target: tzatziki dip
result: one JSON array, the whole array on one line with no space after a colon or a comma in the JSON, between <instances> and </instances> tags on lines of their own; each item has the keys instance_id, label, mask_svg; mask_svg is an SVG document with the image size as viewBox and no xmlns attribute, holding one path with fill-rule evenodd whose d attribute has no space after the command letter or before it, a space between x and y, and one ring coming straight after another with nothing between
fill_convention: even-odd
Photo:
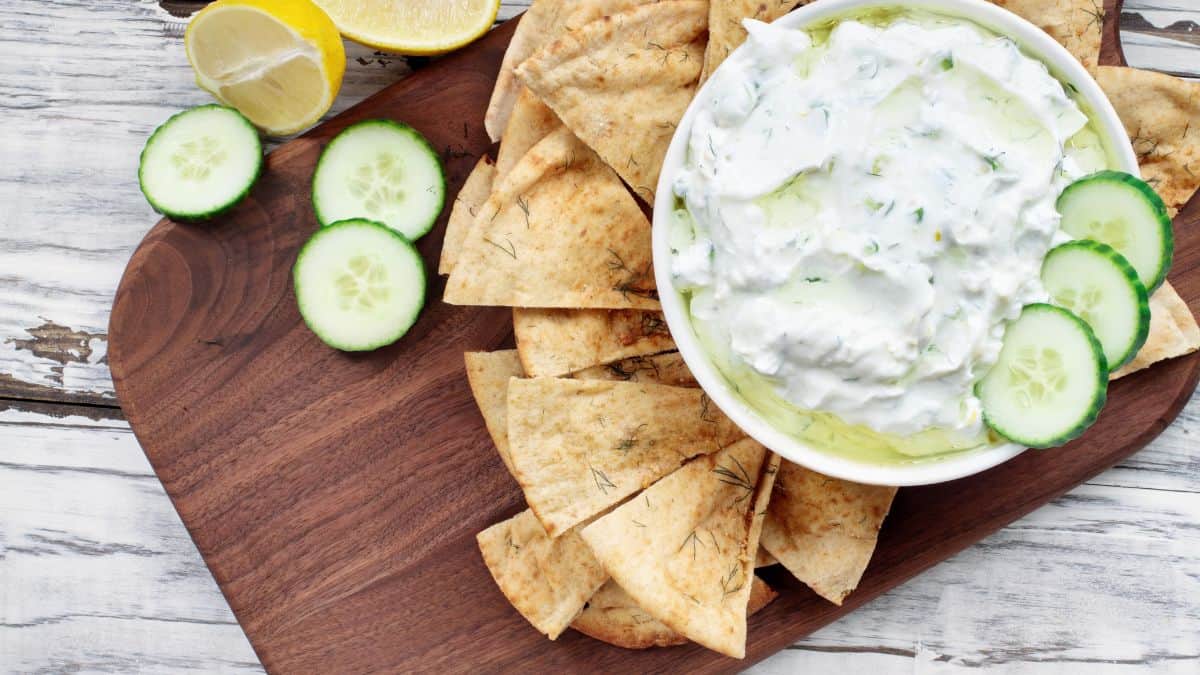
<instances>
[{"instance_id":1,"label":"tzatziki dip","mask_svg":"<svg viewBox=\"0 0 1200 675\"><path fill-rule=\"evenodd\" d=\"M1011 40L964 19L920 12L900 11L849 17L805 30L746 21L749 38L715 73L698 97L684 165L673 182L676 204L671 223L671 275L689 308L693 329L730 385L769 420L823 450L882 458L925 456L991 444L973 388L999 356L1006 323L1016 318L1024 305L1048 299L1038 275L1047 251L1070 237L1061 232L1054 202L1069 182L1110 165L1109 153L1073 92Z\"/></svg>"}]
</instances>

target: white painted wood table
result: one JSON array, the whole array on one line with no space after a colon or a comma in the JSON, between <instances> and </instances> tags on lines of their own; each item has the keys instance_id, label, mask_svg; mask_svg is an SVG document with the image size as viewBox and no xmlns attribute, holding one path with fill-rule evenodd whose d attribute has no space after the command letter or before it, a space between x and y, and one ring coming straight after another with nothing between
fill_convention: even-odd
<instances>
[{"instance_id":1,"label":"white painted wood table","mask_svg":"<svg viewBox=\"0 0 1200 675\"><path fill-rule=\"evenodd\" d=\"M140 196L134 179L139 149L152 129L174 111L209 100L194 86L181 44L182 25L152 0L3 0L0 4L0 654L2 672L256 672L260 665L122 417L107 370L105 332L112 295L127 258L156 217ZM1200 672L1200 396L1194 396L1180 417L1158 440L1130 460L753 669L760 673L948 673L982 668L1017 673ZM1123 19L1124 46L1131 65L1200 77L1200 0L1128 0ZM408 73L407 62L352 45L339 111ZM526 2L509 2L501 18L516 14Z\"/></svg>"}]
</instances>

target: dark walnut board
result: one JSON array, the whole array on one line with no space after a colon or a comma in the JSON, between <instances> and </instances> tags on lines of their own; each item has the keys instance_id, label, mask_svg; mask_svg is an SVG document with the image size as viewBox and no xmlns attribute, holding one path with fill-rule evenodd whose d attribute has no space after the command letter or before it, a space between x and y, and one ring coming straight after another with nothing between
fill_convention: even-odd
<instances>
[{"instance_id":1,"label":"dark walnut board","mask_svg":"<svg viewBox=\"0 0 1200 675\"><path fill-rule=\"evenodd\" d=\"M524 508L522 497L497 456L468 389L461 353L498 348L511 339L508 309L447 306L440 301L445 281L432 276L426 312L400 343L367 355L346 355L326 347L302 325L291 288L290 269L297 249L316 227L308 197L310 174L322 145L346 125L370 117L392 117L413 124L444 152L452 196L489 143L481 121L512 23L458 54L442 59L269 155L266 173L248 201L231 214L207 226L159 222L135 252L118 289L111 320L109 358L119 399L137 437L265 667L277 673L397 671L647 672L665 670L703 673L736 671L781 649L1011 522L1137 451L1173 420L1200 378L1200 354L1162 364L1117 382L1099 422L1082 439L1063 449L1028 453L983 474L946 484L901 489L863 582L840 609L820 599L777 567L763 573L781 596L750 620L747 660L731 660L694 645L638 652L616 649L569 630L555 642L547 641L510 607L489 576L476 547L474 534ZM1194 309L1200 303L1200 199L1175 221L1178 244L1171 282ZM436 269L446 216L419 244L430 270ZM1104 61L1121 63L1115 25L1109 25Z\"/></svg>"}]
</instances>

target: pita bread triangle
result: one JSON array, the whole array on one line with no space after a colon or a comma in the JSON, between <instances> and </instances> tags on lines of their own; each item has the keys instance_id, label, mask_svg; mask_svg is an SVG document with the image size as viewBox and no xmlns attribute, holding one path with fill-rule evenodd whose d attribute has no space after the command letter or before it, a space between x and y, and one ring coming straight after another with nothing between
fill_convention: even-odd
<instances>
[{"instance_id":1,"label":"pita bread triangle","mask_svg":"<svg viewBox=\"0 0 1200 675\"><path fill-rule=\"evenodd\" d=\"M605 582L607 575L574 529L556 538L549 538L531 511L527 509L510 519L492 526L477 535L477 542L487 567L506 598L533 626L553 640L557 638L583 608L586 602Z\"/></svg>"},{"instance_id":2,"label":"pita bread triangle","mask_svg":"<svg viewBox=\"0 0 1200 675\"><path fill-rule=\"evenodd\" d=\"M538 142L499 184L477 215L446 285L444 300L449 304L527 307L659 309L652 268L649 221L612 170L564 127Z\"/></svg>"},{"instance_id":3,"label":"pita bread triangle","mask_svg":"<svg viewBox=\"0 0 1200 675\"><path fill-rule=\"evenodd\" d=\"M856 587L872 556L880 527L890 507L896 491L894 487L862 485L825 476L784 460L781 465L763 529L761 542L764 549L819 595L838 605Z\"/></svg>"},{"instance_id":4,"label":"pita bread triangle","mask_svg":"<svg viewBox=\"0 0 1200 675\"><path fill-rule=\"evenodd\" d=\"M598 19L569 32L522 63L516 70L517 77L546 103L575 134L597 152L643 200L652 204L662 161L677 124L695 92L702 64L707 21L707 3L703 0L672 0L642 5Z\"/></svg>"},{"instance_id":5,"label":"pita bread triangle","mask_svg":"<svg viewBox=\"0 0 1200 675\"><path fill-rule=\"evenodd\" d=\"M644 612L691 640L734 658L745 657L746 619L759 536L779 458L751 439L744 439L719 452L695 459L582 530L582 536L606 570Z\"/></svg>"}]
</instances>

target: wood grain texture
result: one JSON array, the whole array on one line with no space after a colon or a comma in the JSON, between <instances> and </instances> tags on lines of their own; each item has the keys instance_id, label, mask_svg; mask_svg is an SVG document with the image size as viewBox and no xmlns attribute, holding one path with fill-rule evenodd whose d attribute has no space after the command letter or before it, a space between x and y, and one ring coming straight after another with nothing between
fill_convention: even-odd
<instances>
[{"instance_id":1,"label":"wood grain texture","mask_svg":"<svg viewBox=\"0 0 1200 675\"><path fill-rule=\"evenodd\" d=\"M153 218L132 184L133 159L149 131L177 108L208 101L192 84L177 30L168 29L153 1L7 0L0 5L0 104L7 123L0 130L6 159L0 171L0 411L0 467L0 669L21 672L206 672L252 671L254 657L163 491L146 488L153 475L131 433L85 426L90 421L63 414L118 417L104 358L107 309L123 265ZM959 673L985 668L1016 673L1133 672L1195 673L1200 666L1200 559L1193 494L1200 491L1200 395L1195 395L1183 414L1149 447L1072 492L758 665L758 672ZM1134 66L1200 75L1196 50L1168 28L1177 21L1200 21L1200 7L1191 0L1128 0L1124 10L1126 55ZM406 60L347 45L352 57L336 112L408 73ZM94 335L87 364L78 362L65 341L42 341L38 352L12 344L36 337L26 331L49 323ZM62 530L100 552L65 555L63 547L27 538L41 528ZM142 475L110 481L76 480L75 476L109 472L112 468ZM102 406L67 406L12 400L17 391L22 399L96 401ZM151 557L102 553L123 545L155 552ZM164 575L145 563L169 558L181 562ZM525 2L504 2L501 19L516 13ZM52 377L62 365L64 383ZM1148 17L1148 27L1129 18Z\"/></svg>"},{"instance_id":2,"label":"wood grain texture","mask_svg":"<svg viewBox=\"0 0 1200 675\"><path fill-rule=\"evenodd\" d=\"M215 224L201 227L159 223L135 254L117 293L110 329L110 361L126 415L266 667L283 671L476 670L484 667L541 671L681 669L724 673L743 666L694 645L632 654L571 633L551 646L530 630L496 591L478 558L473 533L517 511L522 500L491 451L464 384L461 351L496 346L509 332L498 311L445 306L435 283L430 307L409 336L389 349L354 358L325 348L302 325L291 297L288 273L296 248L314 228L304 190L321 143L353 120L386 113L406 120L429 135L436 147L462 147L449 153L451 184L458 184L487 143L479 120L507 35L503 28L469 50L437 63L272 154L266 175L248 202ZM1166 363L1113 385L1105 413L1085 438L1060 451L1026 454L978 477L900 492L865 580L841 609L826 603L776 569L772 582L788 591L753 619L746 664L764 658L1013 521L1124 458L1160 433L1189 398L1200 375L1200 356ZM1200 302L1200 202L1180 217L1179 251L1171 279L1185 299ZM436 261L438 230L421 244L427 260ZM1110 43L1106 61L1119 58ZM474 602L454 602L465 592Z\"/></svg>"}]
</instances>

